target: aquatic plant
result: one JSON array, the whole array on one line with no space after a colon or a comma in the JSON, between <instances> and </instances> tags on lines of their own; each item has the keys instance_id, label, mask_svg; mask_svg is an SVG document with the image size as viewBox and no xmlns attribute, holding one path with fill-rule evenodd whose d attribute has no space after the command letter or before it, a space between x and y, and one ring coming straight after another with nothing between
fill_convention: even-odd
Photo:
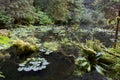
<instances>
[{"instance_id":1,"label":"aquatic plant","mask_svg":"<svg viewBox=\"0 0 120 80\"><path fill-rule=\"evenodd\" d=\"M43 47L44 47L50 50L54 51L58 50L58 49L60 46L58 42L54 41L52 42L45 42L43 43Z\"/></svg>"},{"instance_id":2,"label":"aquatic plant","mask_svg":"<svg viewBox=\"0 0 120 80\"><path fill-rule=\"evenodd\" d=\"M44 53L44 54L48 55L54 51L44 48L39 50L41 51L40 52Z\"/></svg>"},{"instance_id":3,"label":"aquatic plant","mask_svg":"<svg viewBox=\"0 0 120 80\"><path fill-rule=\"evenodd\" d=\"M16 27L20 27L22 28L16 28L12 30L12 36L13 34L12 38L17 39L19 37L20 38L27 37L28 36L28 32L29 34L31 30L29 30L29 31L25 28L22 27L27 27L28 26L19 25Z\"/></svg>"},{"instance_id":4,"label":"aquatic plant","mask_svg":"<svg viewBox=\"0 0 120 80\"><path fill-rule=\"evenodd\" d=\"M22 63L19 64L18 71L37 71L42 70L46 68L48 64L49 64L51 63L47 62L48 61L44 59L46 58L27 58L27 60Z\"/></svg>"},{"instance_id":5,"label":"aquatic plant","mask_svg":"<svg viewBox=\"0 0 120 80\"><path fill-rule=\"evenodd\" d=\"M41 52L47 55L48 55L53 52L59 50L60 46L60 44L58 42L54 41L50 42L45 42L42 44L40 49L38 50Z\"/></svg>"}]
</instances>

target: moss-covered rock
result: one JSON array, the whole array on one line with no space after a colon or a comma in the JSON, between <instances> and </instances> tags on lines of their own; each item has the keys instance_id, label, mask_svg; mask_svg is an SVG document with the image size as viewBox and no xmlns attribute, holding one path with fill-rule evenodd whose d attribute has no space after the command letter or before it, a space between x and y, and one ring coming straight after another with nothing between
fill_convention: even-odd
<instances>
[{"instance_id":1,"label":"moss-covered rock","mask_svg":"<svg viewBox=\"0 0 120 80\"><path fill-rule=\"evenodd\" d=\"M4 53L0 52L0 61L5 61L7 58L7 60L11 57L9 53Z\"/></svg>"},{"instance_id":2,"label":"moss-covered rock","mask_svg":"<svg viewBox=\"0 0 120 80\"><path fill-rule=\"evenodd\" d=\"M13 41L13 46L12 46L8 49L8 53L9 51L12 56L14 55L15 57L13 58L21 57L22 58L26 58L27 56L31 56L30 55L38 50L38 46L36 45L31 44L28 42L26 42L22 40L18 39L18 40Z\"/></svg>"}]
</instances>

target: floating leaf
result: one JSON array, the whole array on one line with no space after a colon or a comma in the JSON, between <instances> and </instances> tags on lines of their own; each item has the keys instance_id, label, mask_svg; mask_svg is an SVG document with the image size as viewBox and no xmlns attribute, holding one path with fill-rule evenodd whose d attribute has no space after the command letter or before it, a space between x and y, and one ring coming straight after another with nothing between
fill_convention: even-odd
<instances>
[{"instance_id":1,"label":"floating leaf","mask_svg":"<svg viewBox=\"0 0 120 80\"><path fill-rule=\"evenodd\" d=\"M24 62L19 64L18 71L33 71L31 70L36 71L41 70L46 68L46 67L49 63L50 62L46 62L48 61L43 58L36 58L32 57L34 58L29 58L25 61Z\"/></svg>"}]
</instances>

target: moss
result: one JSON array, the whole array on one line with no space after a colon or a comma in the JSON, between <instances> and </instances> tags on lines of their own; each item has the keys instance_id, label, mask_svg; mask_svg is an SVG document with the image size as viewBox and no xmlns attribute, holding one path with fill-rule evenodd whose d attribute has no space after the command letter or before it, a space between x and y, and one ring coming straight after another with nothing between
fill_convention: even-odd
<instances>
[{"instance_id":1,"label":"moss","mask_svg":"<svg viewBox=\"0 0 120 80\"><path fill-rule=\"evenodd\" d=\"M38 46L36 45L31 44L22 40L18 39L19 40L15 40L13 43L13 46L12 47L16 48L16 54L19 55L25 55L30 54L37 51L38 50Z\"/></svg>"},{"instance_id":2,"label":"moss","mask_svg":"<svg viewBox=\"0 0 120 80\"><path fill-rule=\"evenodd\" d=\"M6 36L0 36L0 50L6 49L10 47L12 44L11 45L12 39Z\"/></svg>"}]
</instances>

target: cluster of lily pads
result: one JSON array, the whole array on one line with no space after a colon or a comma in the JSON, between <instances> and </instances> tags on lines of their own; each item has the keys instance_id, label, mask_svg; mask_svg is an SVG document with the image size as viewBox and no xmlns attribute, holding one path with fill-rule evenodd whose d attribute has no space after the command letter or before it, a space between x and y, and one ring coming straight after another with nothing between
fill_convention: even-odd
<instances>
[{"instance_id":1,"label":"cluster of lily pads","mask_svg":"<svg viewBox=\"0 0 120 80\"><path fill-rule=\"evenodd\" d=\"M18 71L37 71L42 70L46 68L48 64L49 64L51 63L47 62L48 61L44 59L46 58L27 58L27 60L22 63L19 64Z\"/></svg>"}]
</instances>

